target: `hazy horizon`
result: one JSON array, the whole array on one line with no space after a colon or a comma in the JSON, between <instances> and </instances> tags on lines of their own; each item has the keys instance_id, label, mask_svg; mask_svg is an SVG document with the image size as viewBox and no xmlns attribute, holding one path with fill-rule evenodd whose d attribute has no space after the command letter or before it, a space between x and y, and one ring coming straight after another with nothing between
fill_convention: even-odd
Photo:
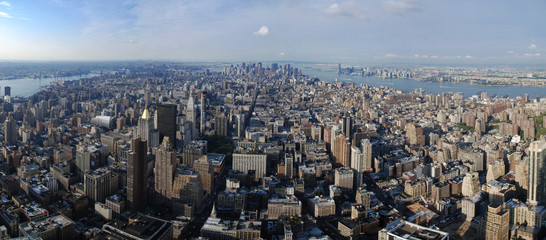
<instances>
[{"instance_id":1,"label":"hazy horizon","mask_svg":"<svg viewBox=\"0 0 546 240\"><path fill-rule=\"evenodd\" d=\"M219 0L197 1L182 1L172 0L157 2L138 0L89 1L67 0L43 0L39 1L21 0L0 0L0 61L180 61L189 62L293 61L326 63L395 64L543 64L546 59L546 33L542 30L546 23L546 2L537 0L524 2L504 1L487 2L470 0L451 2L420 0L331 1L327 0L269 1L231 1Z\"/></svg>"}]
</instances>

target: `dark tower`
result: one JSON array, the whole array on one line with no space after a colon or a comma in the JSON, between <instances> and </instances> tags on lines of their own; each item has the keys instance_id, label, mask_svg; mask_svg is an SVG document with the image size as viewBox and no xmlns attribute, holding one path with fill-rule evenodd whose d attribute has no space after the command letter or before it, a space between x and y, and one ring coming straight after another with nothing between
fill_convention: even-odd
<instances>
[{"instance_id":1,"label":"dark tower","mask_svg":"<svg viewBox=\"0 0 546 240\"><path fill-rule=\"evenodd\" d=\"M132 211L136 211L143 210L146 206L146 198L147 164L147 141L142 141L139 137L131 140L131 152L128 153L127 172L127 194L128 206Z\"/></svg>"},{"instance_id":2,"label":"dark tower","mask_svg":"<svg viewBox=\"0 0 546 240\"><path fill-rule=\"evenodd\" d=\"M168 137L172 146L175 146L176 136L176 123L177 109L176 105L170 104L159 104L157 107L158 116L157 125L160 137L159 139L163 139L164 137Z\"/></svg>"},{"instance_id":3,"label":"dark tower","mask_svg":"<svg viewBox=\"0 0 546 240\"><path fill-rule=\"evenodd\" d=\"M5 88L5 96L11 96L11 87L7 86Z\"/></svg>"},{"instance_id":4,"label":"dark tower","mask_svg":"<svg viewBox=\"0 0 546 240\"><path fill-rule=\"evenodd\" d=\"M352 118L348 112L347 112L342 120L342 132L350 139L352 139L352 134L353 122Z\"/></svg>"}]
</instances>

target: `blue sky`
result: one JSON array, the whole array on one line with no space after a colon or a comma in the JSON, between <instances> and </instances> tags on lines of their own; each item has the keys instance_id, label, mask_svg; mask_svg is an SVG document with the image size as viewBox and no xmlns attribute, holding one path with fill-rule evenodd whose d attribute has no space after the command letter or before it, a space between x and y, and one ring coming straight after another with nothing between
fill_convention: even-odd
<instances>
[{"instance_id":1,"label":"blue sky","mask_svg":"<svg viewBox=\"0 0 546 240\"><path fill-rule=\"evenodd\" d=\"M195 61L304 61L342 63L440 63L544 64L546 56L546 1L536 0L519 1L507 0L461 0L455 1L433 0L346 0L342 1L324 0L159 0L0 0L0 60L172 60Z\"/></svg>"}]
</instances>

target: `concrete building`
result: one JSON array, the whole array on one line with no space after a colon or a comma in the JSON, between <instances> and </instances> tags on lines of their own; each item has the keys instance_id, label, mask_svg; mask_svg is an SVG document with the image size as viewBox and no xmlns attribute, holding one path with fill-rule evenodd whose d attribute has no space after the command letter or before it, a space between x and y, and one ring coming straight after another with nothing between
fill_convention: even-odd
<instances>
[{"instance_id":1,"label":"concrete building","mask_svg":"<svg viewBox=\"0 0 546 240\"><path fill-rule=\"evenodd\" d=\"M6 145L15 145L17 142L17 131L16 122L12 116L11 115L5 120L4 125L4 140Z\"/></svg>"},{"instance_id":2,"label":"concrete building","mask_svg":"<svg viewBox=\"0 0 546 240\"><path fill-rule=\"evenodd\" d=\"M156 156L154 172L155 180L155 188L154 188L158 202L159 203L164 204L171 205L171 200L173 193L172 188L173 184L174 174L176 170L176 152L172 148L168 137L165 137L160 147L156 149Z\"/></svg>"},{"instance_id":3,"label":"concrete building","mask_svg":"<svg viewBox=\"0 0 546 240\"><path fill-rule=\"evenodd\" d=\"M186 107L186 120L190 125L191 139L189 140L193 140L197 138L197 130L196 126L197 126L196 122L197 116L196 112L195 101L193 95L193 90L191 90L189 96Z\"/></svg>"},{"instance_id":4,"label":"concrete building","mask_svg":"<svg viewBox=\"0 0 546 240\"><path fill-rule=\"evenodd\" d=\"M215 134L219 136L228 136L228 120L226 114L222 112L215 114Z\"/></svg>"},{"instance_id":5,"label":"concrete building","mask_svg":"<svg viewBox=\"0 0 546 240\"><path fill-rule=\"evenodd\" d=\"M468 197L474 196L476 194L480 191L480 189L479 174L476 172L471 172L473 173L468 173L464 176L462 184L462 195Z\"/></svg>"},{"instance_id":6,"label":"concrete building","mask_svg":"<svg viewBox=\"0 0 546 240\"><path fill-rule=\"evenodd\" d=\"M335 201L329 198L325 197L323 197L315 196L314 198L310 198L308 201L309 210L313 215L313 216L318 218L323 217L325 217L335 215L336 206Z\"/></svg>"},{"instance_id":7,"label":"concrete building","mask_svg":"<svg viewBox=\"0 0 546 240\"><path fill-rule=\"evenodd\" d=\"M466 217L466 221L471 221L475 216L479 215L479 206L483 199L482 198L481 194L476 194L476 195L469 197L464 198L461 202L461 211L462 215Z\"/></svg>"},{"instance_id":8,"label":"concrete building","mask_svg":"<svg viewBox=\"0 0 546 240\"><path fill-rule=\"evenodd\" d=\"M425 137L423 134L423 130L422 128L411 123L407 123L405 127L406 132L406 136L408 140L409 145L415 145L424 146L425 144Z\"/></svg>"},{"instance_id":9,"label":"concrete building","mask_svg":"<svg viewBox=\"0 0 546 240\"><path fill-rule=\"evenodd\" d=\"M355 146L351 146L351 167L355 172L355 184L358 188L363 182L363 173L367 171L372 172L373 170L372 165L373 167L372 156L372 145L368 139L363 139L361 142L361 146L359 149Z\"/></svg>"},{"instance_id":10,"label":"concrete building","mask_svg":"<svg viewBox=\"0 0 546 240\"><path fill-rule=\"evenodd\" d=\"M156 148L159 144L159 134L158 130L155 129L154 124L154 120L151 116L148 110L147 106L146 106L143 112L141 117L138 120L136 135L135 137L139 138L138 137L147 142L147 149Z\"/></svg>"},{"instance_id":11,"label":"concrete building","mask_svg":"<svg viewBox=\"0 0 546 240\"><path fill-rule=\"evenodd\" d=\"M232 169L248 174L250 171L254 171L254 180L257 181L265 176L266 172L267 162L267 158L266 154L242 153L233 153L233 164Z\"/></svg>"},{"instance_id":12,"label":"concrete building","mask_svg":"<svg viewBox=\"0 0 546 240\"><path fill-rule=\"evenodd\" d=\"M56 214L51 216L37 220L32 221L23 223L19 225L19 236L25 236L35 238L40 238L44 240L70 240L76 238L75 229L75 222L61 214Z\"/></svg>"},{"instance_id":13,"label":"concrete building","mask_svg":"<svg viewBox=\"0 0 546 240\"><path fill-rule=\"evenodd\" d=\"M201 140L197 140L191 142L187 145L183 147L182 154L182 163L191 166L193 166L194 161L198 159L202 156L207 154L207 141Z\"/></svg>"},{"instance_id":14,"label":"concrete building","mask_svg":"<svg viewBox=\"0 0 546 240\"><path fill-rule=\"evenodd\" d=\"M182 168L178 168L175 173L174 178L172 185L172 189L173 193L172 195L175 207L174 208L175 212L180 213L186 212L175 206L183 206L187 207L187 204L191 205L196 210L200 210L201 202L203 198L203 187L199 173L194 170L196 169L188 168L184 169ZM187 216L185 213L184 215L188 217L192 217L191 215Z\"/></svg>"},{"instance_id":15,"label":"concrete building","mask_svg":"<svg viewBox=\"0 0 546 240\"><path fill-rule=\"evenodd\" d=\"M275 199L269 199L268 204L268 219L277 219L281 216L295 216L293 215L301 216L302 204L295 196L291 195L285 198Z\"/></svg>"},{"instance_id":16,"label":"concrete building","mask_svg":"<svg viewBox=\"0 0 546 240\"><path fill-rule=\"evenodd\" d=\"M110 169L105 167L87 171L84 176L84 188L86 195L90 199L95 202L104 202L107 197L115 193L119 188L119 180L117 174L114 172L110 171Z\"/></svg>"},{"instance_id":17,"label":"concrete building","mask_svg":"<svg viewBox=\"0 0 546 240\"><path fill-rule=\"evenodd\" d=\"M127 170L127 196L128 206L130 210L136 211L144 209L146 205L146 190L148 173L147 168L148 163L147 158L147 142L143 141L139 138L131 140L131 152L128 153Z\"/></svg>"},{"instance_id":18,"label":"concrete building","mask_svg":"<svg viewBox=\"0 0 546 240\"><path fill-rule=\"evenodd\" d=\"M449 233L429 228L409 222L402 220L397 220L387 225L384 229L379 231L378 236L378 240L403 240L416 239L439 240L449 240Z\"/></svg>"},{"instance_id":19,"label":"concrete building","mask_svg":"<svg viewBox=\"0 0 546 240\"><path fill-rule=\"evenodd\" d=\"M355 199L357 204L361 204L368 210L370 209L371 195L372 197L373 193L368 191L364 188L360 188L356 193L356 195Z\"/></svg>"},{"instance_id":20,"label":"concrete building","mask_svg":"<svg viewBox=\"0 0 546 240\"><path fill-rule=\"evenodd\" d=\"M510 223L517 225L525 225L529 227L537 228L541 228L546 216L546 208L540 205L536 206L528 205L517 199L513 198L506 202L506 207L510 212Z\"/></svg>"},{"instance_id":21,"label":"concrete building","mask_svg":"<svg viewBox=\"0 0 546 240\"><path fill-rule=\"evenodd\" d=\"M484 219L481 220L478 227L478 239L491 240L504 240L509 239L509 233L510 213L505 207L504 203L500 204L493 203L488 206L487 213Z\"/></svg>"},{"instance_id":22,"label":"concrete building","mask_svg":"<svg viewBox=\"0 0 546 240\"><path fill-rule=\"evenodd\" d=\"M546 204L546 141L542 140L531 142L529 149L529 181L528 200L531 205L540 205L545 206Z\"/></svg>"},{"instance_id":23,"label":"concrete building","mask_svg":"<svg viewBox=\"0 0 546 240\"><path fill-rule=\"evenodd\" d=\"M102 230L109 235L109 238L116 239L143 239L164 240L173 239L173 227L171 222L145 215L138 214L131 217L127 220L119 220L108 223L103 226Z\"/></svg>"},{"instance_id":24,"label":"concrete building","mask_svg":"<svg viewBox=\"0 0 546 240\"><path fill-rule=\"evenodd\" d=\"M340 134L335 137L335 140L333 144L334 147L332 152L335 163L344 167L350 167L351 153L351 144L350 139L343 134Z\"/></svg>"},{"instance_id":25,"label":"concrete building","mask_svg":"<svg viewBox=\"0 0 546 240\"><path fill-rule=\"evenodd\" d=\"M335 185L336 185L342 189L342 191L347 192L349 193L353 191L354 184L353 183L354 173L352 169L350 168L339 168L335 169Z\"/></svg>"}]
</instances>

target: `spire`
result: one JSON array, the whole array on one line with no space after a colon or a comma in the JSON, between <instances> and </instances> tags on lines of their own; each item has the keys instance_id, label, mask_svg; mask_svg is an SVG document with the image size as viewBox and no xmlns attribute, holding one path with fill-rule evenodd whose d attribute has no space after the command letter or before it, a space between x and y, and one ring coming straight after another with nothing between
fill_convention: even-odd
<instances>
[{"instance_id":1,"label":"spire","mask_svg":"<svg viewBox=\"0 0 546 240\"><path fill-rule=\"evenodd\" d=\"M211 212L210 217L215 218L217 217L216 206L215 208L215 203L213 203L213 207Z\"/></svg>"},{"instance_id":2,"label":"spire","mask_svg":"<svg viewBox=\"0 0 546 240\"><path fill-rule=\"evenodd\" d=\"M141 119L145 119L146 120L151 118L150 113L149 113L147 105L146 105L141 117Z\"/></svg>"}]
</instances>

